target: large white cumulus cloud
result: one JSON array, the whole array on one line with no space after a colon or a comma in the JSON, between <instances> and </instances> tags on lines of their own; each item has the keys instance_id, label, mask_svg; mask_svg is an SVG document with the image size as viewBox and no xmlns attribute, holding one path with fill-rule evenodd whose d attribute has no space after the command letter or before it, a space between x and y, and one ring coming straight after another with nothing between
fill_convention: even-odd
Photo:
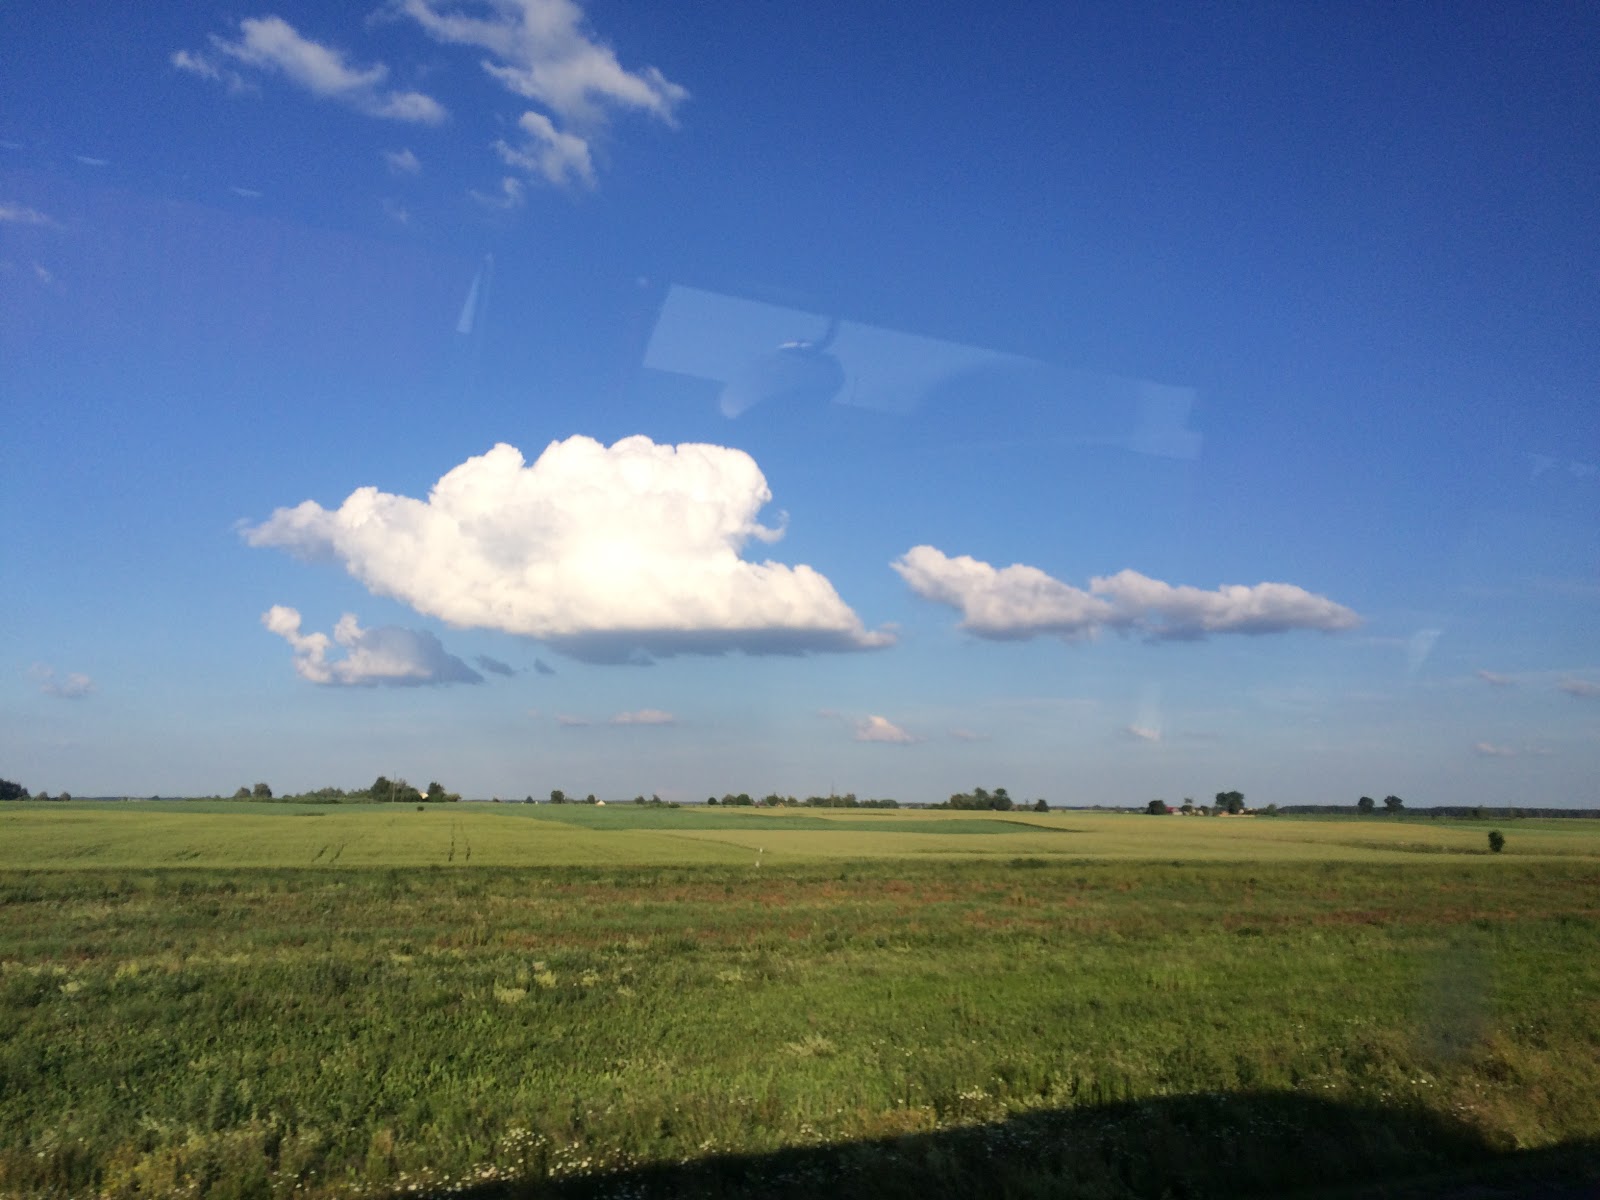
<instances>
[{"instance_id":1,"label":"large white cumulus cloud","mask_svg":"<svg viewBox=\"0 0 1600 1200\"><path fill-rule=\"evenodd\" d=\"M1129 570L1091 580L1087 591L1055 579L1037 568L1020 564L999 568L967 556L950 557L930 545L911 548L891 565L919 596L954 607L962 614L961 627L979 636L999 640L1021 640L1044 634L1084 640L1106 629L1139 633L1153 640L1196 639L1215 633L1263 634L1303 629L1331 632L1353 628L1360 620L1350 609L1291 584L1264 582L1253 586L1227 585L1211 591L1166 583Z\"/></svg>"},{"instance_id":2,"label":"large white cumulus cloud","mask_svg":"<svg viewBox=\"0 0 1600 1200\"><path fill-rule=\"evenodd\" d=\"M867 631L824 576L807 566L745 561L739 553L751 539L770 543L782 535L757 521L771 494L757 463L742 451L713 445L658 445L639 435L610 446L579 436L550 444L531 466L516 448L503 443L449 471L424 501L361 487L334 511L310 501L277 512L244 534L250 545L280 547L305 557L335 559L366 587L456 626L488 628L540 639L580 659L618 661L678 653L785 652L868 649L892 643L888 633Z\"/></svg>"}]
</instances>

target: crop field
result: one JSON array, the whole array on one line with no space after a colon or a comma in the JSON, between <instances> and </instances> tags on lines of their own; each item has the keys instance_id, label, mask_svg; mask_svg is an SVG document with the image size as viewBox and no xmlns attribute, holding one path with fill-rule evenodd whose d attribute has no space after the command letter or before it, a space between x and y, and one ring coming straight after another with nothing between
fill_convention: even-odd
<instances>
[{"instance_id":1,"label":"crop field","mask_svg":"<svg viewBox=\"0 0 1600 1200\"><path fill-rule=\"evenodd\" d=\"M8 1197L665 1196L1123 1196L1577 1194L1600 1162L1600 829L1587 822L1165 818L1103 813L971 813L456 805L428 807L76 802L0 809L0 1194ZM1507 834L1505 854L1487 853L1488 829Z\"/></svg>"}]
</instances>

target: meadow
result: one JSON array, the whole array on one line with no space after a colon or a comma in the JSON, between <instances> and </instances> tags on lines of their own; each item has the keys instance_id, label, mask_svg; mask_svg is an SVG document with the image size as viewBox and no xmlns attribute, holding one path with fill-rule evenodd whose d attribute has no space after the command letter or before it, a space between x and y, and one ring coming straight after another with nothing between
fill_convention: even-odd
<instances>
[{"instance_id":1,"label":"meadow","mask_svg":"<svg viewBox=\"0 0 1600 1200\"><path fill-rule=\"evenodd\" d=\"M0 808L0 1195L22 1197L839 1195L1192 1196L1347 1194L1404 1180L1415 1191L1592 1177L1600 1158L1600 831L1587 822L1176 818L1076 812L1029 814L458 805L72 804ZM1487 853L1488 828L1507 833L1506 853Z\"/></svg>"}]
</instances>

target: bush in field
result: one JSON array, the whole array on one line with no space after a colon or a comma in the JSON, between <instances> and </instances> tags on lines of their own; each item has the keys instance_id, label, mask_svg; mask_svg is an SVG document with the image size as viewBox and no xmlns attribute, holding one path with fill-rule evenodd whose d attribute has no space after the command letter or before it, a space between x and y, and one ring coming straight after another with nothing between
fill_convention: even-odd
<instances>
[{"instance_id":1,"label":"bush in field","mask_svg":"<svg viewBox=\"0 0 1600 1200\"><path fill-rule=\"evenodd\" d=\"M1497 854L1503 851L1506 839L1502 833L1496 829L1488 833L1488 844L1491 852Z\"/></svg>"},{"instance_id":2,"label":"bush in field","mask_svg":"<svg viewBox=\"0 0 1600 1200\"><path fill-rule=\"evenodd\" d=\"M1375 808L1375 802L1370 796L1361 796L1357 803L1357 809L1360 814L1369 814L1373 812Z\"/></svg>"},{"instance_id":3,"label":"bush in field","mask_svg":"<svg viewBox=\"0 0 1600 1200\"><path fill-rule=\"evenodd\" d=\"M1147 813L1151 815L1168 815L1171 811L1169 807L1163 800L1157 799L1152 799L1147 806Z\"/></svg>"}]
</instances>

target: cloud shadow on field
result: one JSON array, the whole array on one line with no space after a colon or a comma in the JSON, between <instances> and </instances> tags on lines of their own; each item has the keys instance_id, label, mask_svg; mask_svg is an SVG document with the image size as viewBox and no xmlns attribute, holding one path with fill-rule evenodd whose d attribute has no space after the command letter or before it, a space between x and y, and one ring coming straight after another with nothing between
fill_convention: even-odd
<instances>
[{"instance_id":1,"label":"cloud shadow on field","mask_svg":"<svg viewBox=\"0 0 1600 1200\"><path fill-rule=\"evenodd\" d=\"M1539 1151L1514 1151L1461 1122L1429 1112L1345 1103L1289 1092L1188 1095L1045 1110L953 1129L746 1155L724 1155L553 1181L487 1184L450 1193L478 1200L599 1200L603 1197L730 1199L734 1197L926 1199L930 1197L1089 1197L1100 1198L1301 1197L1305 1200L1421 1200L1425 1197L1496 1200L1535 1196L1557 1200L1600 1198L1600 1141L1584 1141Z\"/></svg>"}]
</instances>

